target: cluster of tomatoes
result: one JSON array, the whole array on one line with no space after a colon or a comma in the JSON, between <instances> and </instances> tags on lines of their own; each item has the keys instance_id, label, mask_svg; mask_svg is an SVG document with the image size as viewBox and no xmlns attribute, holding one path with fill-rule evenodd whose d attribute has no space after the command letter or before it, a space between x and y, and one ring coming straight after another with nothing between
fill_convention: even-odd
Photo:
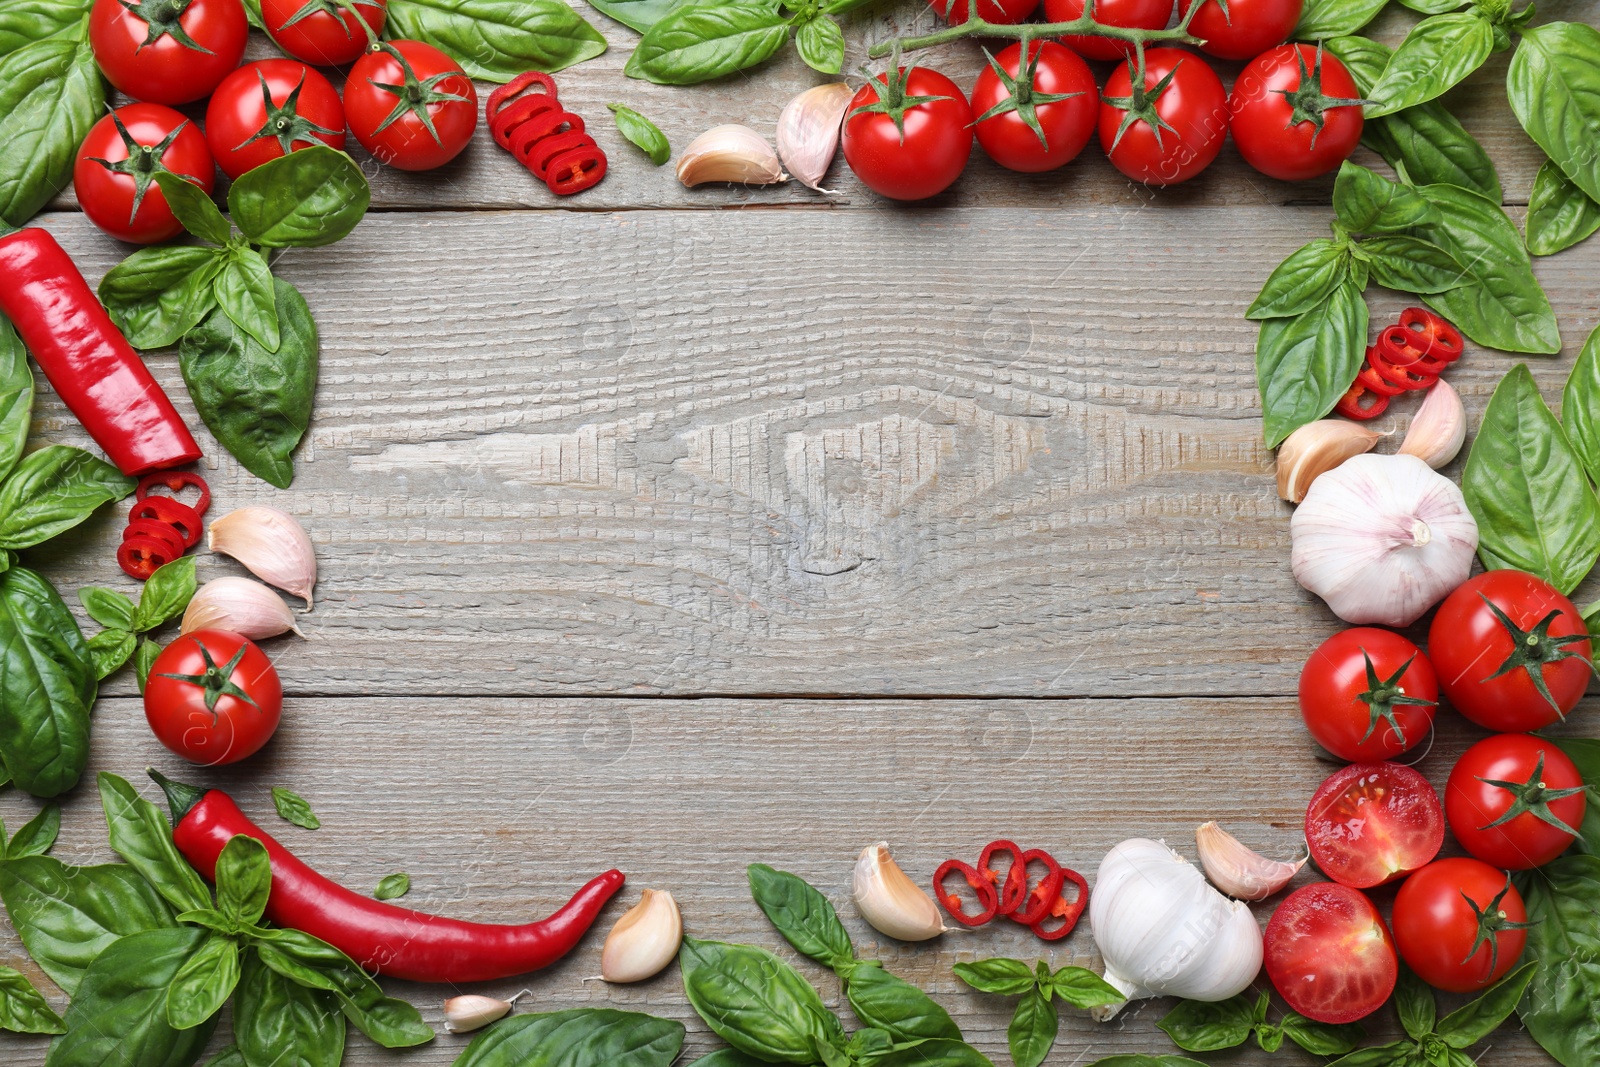
<instances>
[{"instance_id":1,"label":"cluster of tomatoes","mask_svg":"<svg viewBox=\"0 0 1600 1067\"><path fill-rule=\"evenodd\" d=\"M1427 309L1408 306L1395 323L1381 331L1376 342L1366 349L1366 362L1347 391L1335 406L1337 413L1355 420L1369 420L1383 414L1392 398L1408 391L1425 391L1436 384L1444 370L1463 354L1463 337L1453 325Z\"/></svg>"},{"instance_id":2,"label":"cluster of tomatoes","mask_svg":"<svg viewBox=\"0 0 1600 1067\"><path fill-rule=\"evenodd\" d=\"M134 503L117 552L117 562L124 572L138 581L145 581L161 567L179 558L189 549L198 544L203 530L203 517L210 505L211 493L205 480L197 474L184 471L160 471L145 476L139 482ZM192 506L177 497L191 487L198 494ZM156 488L164 488L173 495L157 495Z\"/></svg>"},{"instance_id":3,"label":"cluster of tomatoes","mask_svg":"<svg viewBox=\"0 0 1600 1067\"><path fill-rule=\"evenodd\" d=\"M1284 45L1302 13L1299 0L1179 0L1180 18L1197 2L1203 5L1188 25L1204 51L1223 60L1248 60L1229 93L1207 60L1182 48L1151 47L1139 58L1132 44L1107 38L1068 36L1052 41L1013 44L990 59L968 97L946 75L916 66L886 72L864 86L851 101L842 136L845 159L864 183L883 196L910 201L934 195L951 186L968 162L974 138L999 165L1016 171L1033 173L1059 169L1077 156L1095 133L1112 164L1127 177L1152 185L1171 185L1193 178L1213 163L1231 130L1241 155L1257 170L1281 180L1305 180L1334 170L1357 146L1364 126L1359 92L1340 60L1308 44ZM1100 24L1148 30L1165 29L1173 15L1173 0L1098 0L1092 14ZM992 23L1021 24L1040 6L1040 0L977 0L979 16ZM1085 0L1043 0L1044 19L1054 23L1081 17ZM953 24L968 20L967 0L929 0ZM1085 59L1119 61L1101 90Z\"/></svg>"},{"instance_id":4,"label":"cluster of tomatoes","mask_svg":"<svg viewBox=\"0 0 1600 1067\"><path fill-rule=\"evenodd\" d=\"M1572 603L1547 582L1518 570L1495 570L1474 577L1447 596L1431 623L1427 652L1399 634L1372 627L1350 628L1331 637L1309 658L1300 678L1299 704L1310 733L1330 754L1352 763L1328 778L1311 799L1304 827L1312 858L1330 881L1294 891L1274 912L1264 938L1268 976L1292 1008L1313 1019L1335 1023L1357 1019L1379 1008L1396 985L1399 959L1435 988L1464 993L1484 989L1515 967L1526 945L1527 911L1509 872L1537 868L1555 859L1575 841L1587 808L1585 781L1563 749L1532 732L1562 720L1579 702L1591 674L1589 634ZM1470 721L1496 733L1469 747L1450 772L1442 801L1422 774L1394 760L1429 738L1441 693ZM1401 880L1388 924L1365 890ZM1447 828L1469 856L1437 860Z\"/></svg>"}]
</instances>

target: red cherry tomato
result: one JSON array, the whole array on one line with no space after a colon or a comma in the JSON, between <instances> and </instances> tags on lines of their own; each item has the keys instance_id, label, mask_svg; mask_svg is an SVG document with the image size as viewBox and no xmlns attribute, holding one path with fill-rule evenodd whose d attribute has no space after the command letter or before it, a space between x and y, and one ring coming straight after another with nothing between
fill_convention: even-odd
<instances>
[{"instance_id":1,"label":"red cherry tomato","mask_svg":"<svg viewBox=\"0 0 1600 1067\"><path fill-rule=\"evenodd\" d=\"M1565 752L1549 741L1529 734L1499 734L1480 741L1466 751L1451 771L1445 790L1445 812L1451 831L1465 849L1479 859L1502 869L1521 870L1542 866L1559 856L1574 840L1587 811L1587 790L1581 773Z\"/></svg>"},{"instance_id":2,"label":"red cherry tomato","mask_svg":"<svg viewBox=\"0 0 1600 1067\"><path fill-rule=\"evenodd\" d=\"M1390 882L1433 861L1443 843L1444 815L1436 792L1423 776L1411 768L1391 762L1352 764L1334 773L1316 790L1306 812L1305 833L1312 858L1327 877L1353 888L1367 888Z\"/></svg>"},{"instance_id":3,"label":"red cherry tomato","mask_svg":"<svg viewBox=\"0 0 1600 1067\"><path fill-rule=\"evenodd\" d=\"M1433 665L1415 644L1393 632L1362 626L1336 633L1315 650L1303 669L1299 681L1299 707L1315 741L1338 758L1353 762L1375 762L1393 758L1420 743L1431 729L1439 696Z\"/></svg>"},{"instance_id":4,"label":"red cherry tomato","mask_svg":"<svg viewBox=\"0 0 1600 1067\"><path fill-rule=\"evenodd\" d=\"M206 112L206 140L220 168L232 179L266 162L318 142L343 150L345 143L345 117L339 95L325 76L296 60L270 59L251 63L231 73L213 93Z\"/></svg>"},{"instance_id":5,"label":"red cherry tomato","mask_svg":"<svg viewBox=\"0 0 1600 1067\"><path fill-rule=\"evenodd\" d=\"M1166 28L1173 12L1173 0L1095 0L1094 17L1100 24L1120 27L1152 30ZM1132 57L1135 50L1131 43L1092 36L1068 35L1061 38L1062 43L1085 58L1101 60L1122 60ZM1084 13L1085 0L1044 0L1045 20L1049 22L1063 22L1075 20Z\"/></svg>"},{"instance_id":6,"label":"red cherry tomato","mask_svg":"<svg viewBox=\"0 0 1600 1067\"><path fill-rule=\"evenodd\" d=\"M979 17L990 23L1013 25L1025 21L1039 6L1040 0L977 0L976 5ZM970 15L969 0L928 0L930 6L949 23L954 25L967 23Z\"/></svg>"},{"instance_id":7,"label":"red cherry tomato","mask_svg":"<svg viewBox=\"0 0 1600 1067\"><path fill-rule=\"evenodd\" d=\"M456 157L468 144L478 118L477 95L472 83L455 61L433 46L415 41L402 40L387 43L383 50L365 53L352 67L346 79L343 99L349 130L378 161L408 171L436 169ZM404 86L399 94L385 85Z\"/></svg>"},{"instance_id":8,"label":"red cherry tomato","mask_svg":"<svg viewBox=\"0 0 1600 1067\"><path fill-rule=\"evenodd\" d=\"M1065 47L1051 42L1036 42L1030 46L1031 77L1018 72L1022 44L1013 44L994 57L977 78L972 97L976 137L987 153L1000 165L1019 172L1043 172L1061 167L1078 155L1094 133L1098 112L1098 91L1092 74L1083 60Z\"/></svg>"},{"instance_id":9,"label":"red cherry tomato","mask_svg":"<svg viewBox=\"0 0 1600 1067\"><path fill-rule=\"evenodd\" d=\"M1399 889L1393 905L1393 933L1401 958L1425 983L1449 992L1472 993L1492 985L1512 969L1524 951L1528 923L1523 900L1506 872L1477 859L1461 857L1439 860L1412 874Z\"/></svg>"},{"instance_id":10,"label":"red cherry tomato","mask_svg":"<svg viewBox=\"0 0 1600 1067\"><path fill-rule=\"evenodd\" d=\"M1304 0L1226 0L1226 12L1219 0L1200 0L1202 6L1189 24L1190 33L1202 39L1201 49L1211 55L1228 60L1248 60L1288 40L1301 16ZM1195 0L1179 0L1179 19L1188 14Z\"/></svg>"},{"instance_id":11,"label":"red cherry tomato","mask_svg":"<svg viewBox=\"0 0 1600 1067\"><path fill-rule=\"evenodd\" d=\"M249 27L241 0L95 0L90 12L89 39L96 62L113 86L137 100L170 105L193 101L208 95L242 59Z\"/></svg>"},{"instance_id":12,"label":"red cherry tomato","mask_svg":"<svg viewBox=\"0 0 1600 1067\"><path fill-rule=\"evenodd\" d=\"M306 63L335 66L352 62L368 49L369 37L360 24L363 20L377 36L385 23L387 0L355 0L354 11L332 0L261 0L262 21L270 37L289 55Z\"/></svg>"},{"instance_id":13,"label":"red cherry tomato","mask_svg":"<svg viewBox=\"0 0 1600 1067\"><path fill-rule=\"evenodd\" d=\"M946 190L959 176L971 154L973 116L967 100L955 82L937 72L919 67L903 67L892 77L886 72L867 82L852 99L843 125L842 144L847 163L866 185L881 195L900 200L921 200ZM933 97L938 99L906 105L907 98ZM904 133L895 123L896 114L901 118Z\"/></svg>"},{"instance_id":14,"label":"red cherry tomato","mask_svg":"<svg viewBox=\"0 0 1600 1067\"><path fill-rule=\"evenodd\" d=\"M1129 178L1159 187L1184 182L1206 169L1218 154L1227 135L1227 98L1219 77L1199 56L1178 49L1158 48L1145 52L1146 69L1140 90L1133 91L1134 75L1127 61L1118 66L1106 83L1099 112L1099 141L1114 166Z\"/></svg>"},{"instance_id":15,"label":"red cherry tomato","mask_svg":"<svg viewBox=\"0 0 1600 1067\"><path fill-rule=\"evenodd\" d=\"M1251 166L1270 177L1292 181L1311 179L1337 169L1359 143L1364 125L1360 93L1344 65L1335 56L1308 44L1281 46L1254 58L1237 77L1229 102L1230 128L1241 154Z\"/></svg>"},{"instance_id":16,"label":"red cherry tomato","mask_svg":"<svg viewBox=\"0 0 1600 1067\"><path fill-rule=\"evenodd\" d=\"M1393 940L1376 907L1361 891L1332 883L1314 883L1292 892L1273 913L1264 935L1263 953L1266 970L1275 988L1296 1012L1323 1023L1337 1024L1357 1020L1377 1010L1388 998L1398 979L1398 963Z\"/></svg>"},{"instance_id":17,"label":"red cherry tomato","mask_svg":"<svg viewBox=\"0 0 1600 1067\"><path fill-rule=\"evenodd\" d=\"M213 187L214 163L198 125L173 109L158 104L136 103L124 106L100 119L89 131L78 151L74 167L74 191L87 218L117 240L146 244L167 240L183 231L153 176L164 169L191 179L209 195Z\"/></svg>"},{"instance_id":18,"label":"red cherry tomato","mask_svg":"<svg viewBox=\"0 0 1600 1067\"><path fill-rule=\"evenodd\" d=\"M145 687L144 704L147 719L158 740L168 749L194 763L210 765L232 764L255 753L270 739L281 719L282 690L278 674L264 653L254 643L240 635L220 630L197 630L175 639L154 661Z\"/></svg>"}]
</instances>

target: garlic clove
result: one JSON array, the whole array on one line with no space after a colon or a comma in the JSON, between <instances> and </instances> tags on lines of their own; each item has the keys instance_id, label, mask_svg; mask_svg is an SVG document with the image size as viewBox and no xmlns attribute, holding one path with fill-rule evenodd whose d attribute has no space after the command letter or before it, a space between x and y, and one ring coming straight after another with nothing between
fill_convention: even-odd
<instances>
[{"instance_id":1,"label":"garlic clove","mask_svg":"<svg viewBox=\"0 0 1600 1067\"><path fill-rule=\"evenodd\" d=\"M1316 478L1354 456L1370 451L1383 435L1355 423L1340 419L1324 419L1301 426L1280 444L1277 456L1277 487L1280 498L1296 503L1301 502L1307 490Z\"/></svg>"},{"instance_id":2,"label":"garlic clove","mask_svg":"<svg viewBox=\"0 0 1600 1067\"><path fill-rule=\"evenodd\" d=\"M214 521L207 530L207 545L213 551L232 556L260 579L306 601L306 611L311 610L316 579L316 562L311 542L303 527L294 517L276 509L260 506L251 506L238 509Z\"/></svg>"},{"instance_id":3,"label":"garlic clove","mask_svg":"<svg viewBox=\"0 0 1600 1067\"><path fill-rule=\"evenodd\" d=\"M867 846L860 854L853 874L852 894L859 913L872 926L884 935L905 941L924 941L938 936L946 930L937 907L929 895L910 879L891 857L887 843L882 842Z\"/></svg>"},{"instance_id":4,"label":"garlic clove","mask_svg":"<svg viewBox=\"0 0 1600 1067\"><path fill-rule=\"evenodd\" d=\"M727 182L756 185L776 184L787 180L776 152L759 134L745 126L729 124L715 127L699 135L683 152L677 170L677 178L687 187L713 182Z\"/></svg>"},{"instance_id":5,"label":"garlic clove","mask_svg":"<svg viewBox=\"0 0 1600 1067\"><path fill-rule=\"evenodd\" d=\"M1459 395L1449 383L1440 378L1432 387L1411 422L1399 450L1401 454L1412 455L1421 459L1435 470L1449 464L1459 452L1464 442L1467 415Z\"/></svg>"},{"instance_id":6,"label":"garlic clove","mask_svg":"<svg viewBox=\"0 0 1600 1067\"><path fill-rule=\"evenodd\" d=\"M238 576L224 576L209 581L195 593L185 611L180 628L180 635L201 629L218 629L230 631L254 640L275 636L291 631L304 638L304 634L296 627L293 614L277 592L258 582Z\"/></svg>"},{"instance_id":7,"label":"garlic clove","mask_svg":"<svg viewBox=\"0 0 1600 1067\"><path fill-rule=\"evenodd\" d=\"M601 977L609 983L628 983L641 981L659 973L677 956L682 940L683 932L680 912L671 893L644 889L640 902L619 919L605 941L601 956Z\"/></svg>"},{"instance_id":8,"label":"garlic clove","mask_svg":"<svg viewBox=\"0 0 1600 1067\"><path fill-rule=\"evenodd\" d=\"M843 118L854 93L844 82L816 86L799 94L789 101L780 115L776 132L777 152L794 178L809 188L820 191L820 183L831 165L838 148Z\"/></svg>"},{"instance_id":9,"label":"garlic clove","mask_svg":"<svg viewBox=\"0 0 1600 1067\"><path fill-rule=\"evenodd\" d=\"M474 1031L500 1019L511 1011L516 998L509 1002L482 995L463 995L447 999L444 1003L445 1025L447 1032L462 1033Z\"/></svg>"},{"instance_id":10,"label":"garlic clove","mask_svg":"<svg viewBox=\"0 0 1600 1067\"><path fill-rule=\"evenodd\" d=\"M1214 885L1228 895L1242 900L1255 901L1263 900L1282 889L1308 860L1310 854L1296 862L1271 860L1250 849L1224 830L1214 821L1209 821L1196 828L1196 843L1201 866Z\"/></svg>"}]
</instances>

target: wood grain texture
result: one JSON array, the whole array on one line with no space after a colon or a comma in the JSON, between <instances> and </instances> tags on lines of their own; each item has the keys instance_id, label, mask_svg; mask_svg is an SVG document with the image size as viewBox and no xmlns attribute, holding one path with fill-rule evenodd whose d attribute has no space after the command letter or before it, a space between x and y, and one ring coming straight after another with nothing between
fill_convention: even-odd
<instances>
[{"instance_id":1,"label":"wood grain texture","mask_svg":"<svg viewBox=\"0 0 1600 1067\"><path fill-rule=\"evenodd\" d=\"M596 871L617 864L631 881L575 955L540 974L472 989L504 996L529 987L522 1011L609 1004L681 1019L690 1025L689 1058L716 1045L686 1005L675 969L633 988L581 982L596 972L603 933L645 886L673 891L691 935L760 944L795 959L750 901L743 873L748 862L768 862L811 880L836 903L864 958L877 958L935 995L983 1052L1003 1066L1011 1000L972 993L949 973L953 962L996 955L1098 965L1087 925L1053 948L1006 924L917 946L892 943L865 926L847 900L855 852L872 841L888 840L903 867L921 884L951 854L974 858L984 842L1003 835L1045 849L1090 878L1106 849L1129 836L1159 837L1193 857L1193 826L1214 817L1249 844L1277 856L1296 853L1306 799L1333 767L1316 759L1292 700L881 701L289 699L278 738L249 763L214 772L184 766L155 745L135 700L107 699L98 708L92 765L137 780L148 763L182 779L225 788L270 832L324 873L351 887L368 889L394 870L411 874L410 907L490 921L518 921L547 912ZM1155 1024L1171 1001L1153 1001L1102 1027L1067 1009L1052 1065L1081 1063L1117 1052L1169 1051ZM81 787L68 800L58 857L72 864L110 860L94 789ZM465 1042L443 1034L426 1049L389 1055L356 1038L346 1063L443 1067ZM1419 767L1441 786L1452 761L1482 733L1448 712ZM317 832L298 830L271 813L272 785L290 786L309 800L324 824ZM1548 1063L1523 1033L1497 1033L1488 1063L1509 1067ZM43 1061L44 1041L0 1035L0 1061L34 1067ZM437 1027L445 989L392 982ZM0 962L24 969L48 988L8 930L0 938ZM1600 726L1600 702L1590 701L1562 729L1592 736ZM14 826L38 807L13 793L0 797L0 814ZM800 960L831 1006L844 1012L834 978ZM1394 1019L1381 1015L1371 1028L1376 1038L1394 1033ZM1224 1062L1264 1065L1266 1056L1247 1050ZM1273 1061L1312 1062L1291 1050Z\"/></svg>"}]
</instances>

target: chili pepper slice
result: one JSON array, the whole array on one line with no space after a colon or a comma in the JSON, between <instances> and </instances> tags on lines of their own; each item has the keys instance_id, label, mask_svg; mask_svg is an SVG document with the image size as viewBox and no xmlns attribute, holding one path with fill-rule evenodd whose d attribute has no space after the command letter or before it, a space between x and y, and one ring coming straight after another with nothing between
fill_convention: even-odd
<instances>
[{"instance_id":1,"label":"chili pepper slice","mask_svg":"<svg viewBox=\"0 0 1600 1067\"><path fill-rule=\"evenodd\" d=\"M1046 916L1029 926L1035 935L1046 941L1055 941L1064 938L1072 931L1087 905L1089 898L1089 888L1085 879L1079 873L1061 866L1060 871L1063 877L1062 890L1068 881L1077 888L1075 898L1069 902L1062 892L1058 892ZM1060 919L1062 923L1058 926L1050 926L1053 919Z\"/></svg>"},{"instance_id":2,"label":"chili pepper slice","mask_svg":"<svg viewBox=\"0 0 1600 1067\"><path fill-rule=\"evenodd\" d=\"M120 542L116 556L118 564L125 573L139 581L145 581L161 567L179 557L181 552L173 552L169 543L150 536L137 535Z\"/></svg>"},{"instance_id":3,"label":"chili pepper slice","mask_svg":"<svg viewBox=\"0 0 1600 1067\"><path fill-rule=\"evenodd\" d=\"M1031 849L1023 853L1021 861L1024 887L1024 903L1009 918L1022 925L1031 926L1047 918L1060 896L1064 876L1060 865L1047 851L1040 849ZM1036 862L1045 863L1045 874L1036 887L1029 892L1026 888L1029 878L1027 871L1029 865Z\"/></svg>"},{"instance_id":4,"label":"chili pepper slice","mask_svg":"<svg viewBox=\"0 0 1600 1067\"><path fill-rule=\"evenodd\" d=\"M527 92L528 96L523 99L545 97L554 100L558 98L558 90L554 81L548 74L538 71L527 71L491 92L486 103L486 121L493 122L507 104ZM536 92L531 91L531 87L537 84L541 88Z\"/></svg>"},{"instance_id":5,"label":"chili pepper slice","mask_svg":"<svg viewBox=\"0 0 1600 1067\"><path fill-rule=\"evenodd\" d=\"M152 496L136 502L130 512L130 520L143 519L152 519L171 525L182 538L185 550L198 544L203 526L199 513L194 509L172 498L161 496Z\"/></svg>"},{"instance_id":6,"label":"chili pepper slice","mask_svg":"<svg viewBox=\"0 0 1600 1067\"><path fill-rule=\"evenodd\" d=\"M1390 397L1370 392L1357 380L1335 406L1335 411L1348 418L1364 421L1378 417L1387 408ZM1373 402L1370 407L1362 407L1360 402L1364 396L1373 396Z\"/></svg>"},{"instance_id":7,"label":"chili pepper slice","mask_svg":"<svg viewBox=\"0 0 1600 1067\"><path fill-rule=\"evenodd\" d=\"M535 143L517 157L539 180L546 180L550 163L558 156L573 149L596 147L593 138L585 132L570 131L545 138Z\"/></svg>"},{"instance_id":8,"label":"chili pepper slice","mask_svg":"<svg viewBox=\"0 0 1600 1067\"><path fill-rule=\"evenodd\" d=\"M559 108L544 109L520 123L509 133L507 147L520 159L527 155L533 145L547 137L569 132L586 133L586 125L581 117Z\"/></svg>"},{"instance_id":9,"label":"chili pepper slice","mask_svg":"<svg viewBox=\"0 0 1600 1067\"><path fill-rule=\"evenodd\" d=\"M599 147L592 145L562 153L549 163L545 180L550 191L561 196L569 196L597 185L605 176L608 166L608 159Z\"/></svg>"},{"instance_id":10,"label":"chili pepper slice","mask_svg":"<svg viewBox=\"0 0 1600 1067\"><path fill-rule=\"evenodd\" d=\"M1428 309L1416 307L1408 307L1402 311L1398 321L1399 325L1413 332L1420 332L1426 341L1425 350L1428 355L1446 362L1452 362L1464 352L1463 336L1453 325Z\"/></svg>"},{"instance_id":11,"label":"chili pepper slice","mask_svg":"<svg viewBox=\"0 0 1600 1067\"><path fill-rule=\"evenodd\" d=\"M1425 348L1418 345L1417 340L1406 328L1398 325L1386 328L1379 336L1375 346L1376 353L1395 368L1414 374L1424 374L1436 377L1446 368L1448 362L1429 355Z\"/></svg>"},{"instance_id":12,"label":"chili pepper slice","mask_svg":"<svg viewBox=\"0 0 1600 1067\"><path fill-rule=\"evenodd\" d=\"M157 487L165 487L176 497L186 488L195 488L198 492L198 500L191 506L201 517L208 511L211 501L211 493L205 479L196 473L187 471L162 471L147 475L140 480L136 492L136 501L142 501L152 495L152 491Z\"/></svg>"},{"instance_id":13,"label":"chili pepper slice","mask_svg":"<svg viewBox=\"0 0 1600 1067\"><path fill-rule=\"evenodd\" d=\"M1022 904L1026 889L1026 868L1022 858L1024 853L1020 847L1009 840L999 839L985 846L981 853L977 867L978 874L988 880L989 884L999 887L999 898L998 915L1009 916ZM1008 855L1011 861L1003 878L992 865L993 856L1001 853Z\"/></svg>"},{"instance_id":14,"label":"chili pepper slice","mask_svg":"<svg viewBox=\"0 0 1600 1067\"><path fill-rule=\"evenodd\" d=\"M517 150L517 137L530 122L536 121L539 117L550 114L562 115L567 114L553 97L534 96L521 99L509 106L501 115L490 122L491 133L496 143L514 154Z\"/></svg>"},{"instance_id":15,"label":"chili pepper slice","mask_svg":"<svg viewBox=\"0 0 1600 1067\"><path fill-rule=\"evenodd\" d=\"M934 893L950 916L967 927L981 926L994 918L998 912L999 897L994 886L973 867L963 861L952 859L939 866L933 880ZM953 873L960 873L977 896L981 911L977 913L968 913L963 910L962 901L959 895L945 892L944 885L946 878Z\"/></svg>"},{"instance_id":16,"label":"chili pepper slice","mask_svg":"<svg viewBox=\"0 0 1600 1067\"><path fill-rule=\"evenodd\" d=\"M1381 350L1374 348L1368 355L1368 365L1362 372L1371 371L1371 375L1399 392L1410 390L1422 391L1430 388L1438 379L1438 372L1419 362L1412 364L1408 367L1397 364L1386 357ZM1358 375L1358 381L1371 385L1367 378Z\"/></svg>"},{"instance_id":17,"label":"chili pepper slice","mask_svg":"<svg viewBox=\"0 0 1600 1067\"><path fill-rule=\"evenodd\" d=\"M168 545L174 558L182 555L185 550L184 540L178 530L169 524L155 519L131 519L121 535L124 541L137 536L152 537Z\"/></svg>"},{"instance_id":18,"label":"chili pepper slice","mask_svg":"<svg viewBox=\"0 0 1600 1067\"><path fill-rule=\"evenodd\" d=\"M1406 391L1410 386L1395 384L1386 379L1374 364L1362 368L1356 377L1356 383L1363 385L1370 391L1383 396L1396 396ZM1369 359L1382 357L1375 357L1369 353Z\"/></svg>"}]
</instances>

